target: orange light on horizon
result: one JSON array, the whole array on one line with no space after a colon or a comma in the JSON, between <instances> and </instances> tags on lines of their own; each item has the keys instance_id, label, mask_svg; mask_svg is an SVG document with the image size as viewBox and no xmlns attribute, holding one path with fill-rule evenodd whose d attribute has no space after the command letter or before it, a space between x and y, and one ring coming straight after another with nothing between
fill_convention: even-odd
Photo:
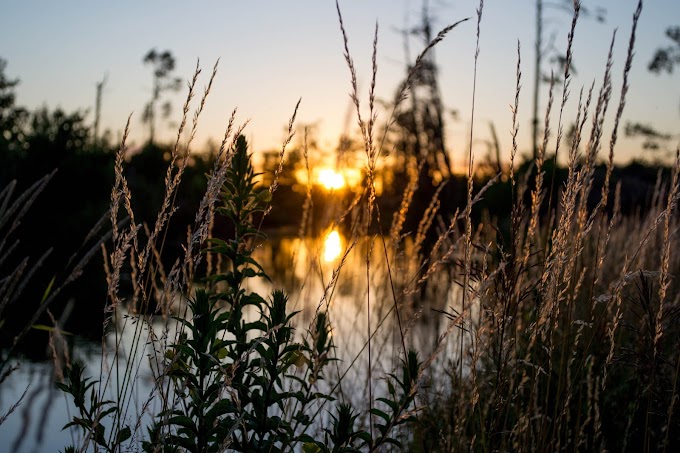
<instances>
[{"instance_id":1,"label":"orange light on horizon","mask_svg":"<svg viewBox=\"0 0 680 453\"><path fill-rule=\"evenodd\" d=\"M333 169L329 168L324 168L319 170L317 179L319 183L323 186L328 190L337 190L345 187L346 183L345 178L343 174Z\"/></svg>"},{"instance_id":2,"label":"orange light on horizon","mask_svg":"<svg viewBox=\"0 0 680 453\"><path fill-rule=\"evenodd\" d=\"M337 170L331 167L317 167L312 170L311 179L314 185L322 186L325 190L330 191L357 187L361 182L362 174L360 169L352 168L345 168L341 170ZM304 169L297 169L295 172L295 178L300 184L304 185L308 184L308 172Z\"/></svg>"}]
</instances>

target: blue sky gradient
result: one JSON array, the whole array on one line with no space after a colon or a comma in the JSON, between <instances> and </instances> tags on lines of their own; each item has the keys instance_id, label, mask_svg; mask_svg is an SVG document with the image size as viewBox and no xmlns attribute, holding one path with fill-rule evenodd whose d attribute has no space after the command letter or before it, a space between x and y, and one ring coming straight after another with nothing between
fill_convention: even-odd
<instances>
[{"instance_id":1,"label":"blue sky gradient","mask_svg":"<svg viewBox=\"0 0 680 453\"><path fill-rule=\"evenodd\" d=\"M284 136L284 128L298 99L302 98L297 124L316 124L321 147L333 149L346 124L350 87L334 0L245 1L120 1L116 2L5 0L0 3L0 57L8 60L7 76L20 78L17 103L29 107L61 107L68 111L88 108L91 121L96 82L107 76L102 108L103 126L118 137L128 115L133 112L132 140L138 144L146 140L147 128L141 124L141 114L151 89L151 71L141 60L151 48L171 50L178 60L176 75L188 80L199 58L203 70L202 87L215 61L220 58L219 72L198 133L199 148L211 137L219 141L231 110L238 106L240 121L251 119L246 131L256 150L278 148ZM520 151L529 152L530 143L535 1L529 0L486 1L482 20L475 125L475 152L485 154L490 121L495 124L506 158L510 151L511 115L509 105L514 101L517 40L522 48L522 94L520 102ZM405 59L403 41L396 29L417 24L421 2L414 0L345 0L340 2L358 75L362 99L365 103L370 77L371 46L376 19L379 25L377 94L381 99L390 100L404 75ZM680 25L680 0L647 0L640 20L631 85L624 121L643 121L671 134L680 132L680 74L653 75L646 68L656 48L670 44L663 32L669 25ZM447 142L455 166L463 164L469 133L477 0L430 0L436 30L466 17L474 18L454 29L436 49L442 96L447 108L458 110L458 121L448 121ZM573 120L579 87L601 80L612 32L618 28L614 57L614 91L609 118L616 109L633 14L637 0L585 0L584 7L602 6L607 10L605 23L584 16L578 23L574 47L576 73L571 86L571 108L566 111L567 123ZM571 17L555 9L546 8L546 36L555 35L555 47L564 50ZM618 161L651 154L641 151L640 140L623 139L617 149ZM185 91L173 98L176 123ZM421 42L411 41L411 59L423 48ZM158 126L159 134L169 139L173 131L166 125ZM380 112L379 121L386 121L389 112ZM547 85L542 90L543 106L547 97ZM354 132L357 118L352 117L350 123Z\"/></svg>"}]
</instances>

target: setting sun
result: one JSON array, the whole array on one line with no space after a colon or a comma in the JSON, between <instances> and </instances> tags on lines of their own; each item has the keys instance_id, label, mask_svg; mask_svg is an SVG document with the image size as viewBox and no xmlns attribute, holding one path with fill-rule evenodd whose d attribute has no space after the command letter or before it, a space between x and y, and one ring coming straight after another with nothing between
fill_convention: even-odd
<instances>
[{"instance_id":1,"label":"setting sun","mask_svg":"<svg viewBox=\"0 0 680 453\"><path fill-rule=\"evenodd\" d=\"M353 189L359 186L362 180L362 171L358 168L344 167L340 170L329 166L314 167L309 171L303 168L296 169L294 174L298 184L305 185L309 184L310 179L314 185L323 187L327 191L332 191L344 189Z\"/></svg>"},{"instance_id":2,"label":"setting sun","mask_svg":"<svg viewBox=\"0 0 680 453\"><path fill-rule=\"evenodd\" d=\"M338 258L342 251L342 241L340 236L337 230L332 230L326 237L324 241L324 250L323 254L325 262L331 262Z\"/></svg>"},{"instance_id":3,"label":"setting sun","mask_svg":"<svg viewBox=\"0 0 680 453\"><path fill-rule=\"evenodd\" d=\"M318 180L320 184L324 186L328 190L335 190L340 189L344 187L346 183L343 174L336 171L330 168L326 168L319 171L318 176Z\"/></svg>"}]
</instances>

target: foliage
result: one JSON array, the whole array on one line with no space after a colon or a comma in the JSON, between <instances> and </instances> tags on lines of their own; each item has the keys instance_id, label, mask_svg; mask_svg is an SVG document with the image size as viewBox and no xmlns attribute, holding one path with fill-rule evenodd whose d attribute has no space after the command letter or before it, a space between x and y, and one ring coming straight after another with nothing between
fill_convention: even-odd
<instances>
[{"instance_id":1,"label":"foliage","mask_svg":"<svg viewBox=\"0 0 680 453\"><path fill-rule=\"evenodd\" d=\"M411 183L419 180L416 165L391 231L395 261L383 242L387 270L380 274L370 256L374 243L367 227L380 215L371 177L379 150L373 136L373 87L369 95L369 121L362 121L354 68L340 20L367 160L367 184L351 216L366 244L366 278L382 279L394 303L375 329L370 319L372 295L366 297L368 376L366 383L351 383L353 391L364 385L369 396L363 411L348 404L329 371L338 351L333 340L330 311L316 310L307 332L296 332L287 294L279 289L266 296L253 290L254 279L269 279L265 268L255 259L254 248L266 238L259 226L270 207L279 172L269 190L258 186L240 128L224 156L220 147L196 214L195 229L189 228L181 256L166 275L163 257L169 218L180 208L175 203L181 177L188 177L189 150L156 148L140 160L149 170L168 162L164 180L151 171L123 171L124 146L116 153L112 204L113 252L106 251L108 294L105 312L123 324L149 328L146 339L135 329L133 346L151 358L154 388L133 426L127 412L137 381L134 358L116 384L84 377L82 365L74 364L61 387L71 398L78 411L69 425L84 433L81 449L168 451L292 451L319 452L406 450L439 451L678 450L680 424L677 407L680 363L678 292L678 217L680 154L670 172L661 170L645 208L636 210L645 187L633 186L638 198L626 201L626 192L617 185L628 176L647 180L654 171L634 165L617 176L613 162L613 151L627 91L641 1L635 14L619 103L610 137L610 159L602 165L598 158L612 90L612 55L607 59L601 90L580 97L575 125L569 138L567 169L557 167L559 139L551 158L547 155L553 97L551 90L542 146L537 147L535 159L515 169L515 142L510 167L494 166L505 185L495 189L475 181L471 143L464 212L444 203L446 193L436 188L430 200L417 200ZM438 285L448 310L438 310L448 321L445 331L437 331L431 354L423 360L406 346L411 327L424 312L413 295ZM396 314L402 348L393 347L402 363L376 380L371 353L384 354L372 338L388 315ZM135 216L130 188L135 181L164 183L157 222L143 241L136 235L147 221ZM79 140L82 118L46 114L30 127L75 152L51 126L54 122L77 129L71 138ZM153 329L154 320L171 313L167 294L183 296L175 318L178 333L174 337L167 321L160 336ZM404 240L404 220L412 202L424 209L414 238ZM568 100L570 57L565 57L558 135L565 124L561 114ZM209 234L214 222L232 222L224 234ZM131 226L117 229L118 210L127 212ZM121 273L133 282L129 295L119 289ZM158 306L137 311L136 301L158 301ZM575 2L569 50L581 3ZM522 86L518 51L516 100ZM424 247L427 231L435 231L431 246ZM125 316L119 316L126 296L130 301ZM113 397L103 397L109 385L116 386ZM485 214L482 206L506 205ZM115 367L123 360L115 343ZM503 199L476 204L483 196ZM334 288L339 265L327 287ZM513 139L519 130L513 115ZM402 317L413 314L402 330ZM479 4L477 37L483 4Z\"/></svg>"},{"instance_id":2,"label":"foliage","mask_svg":"<svg viewBox=\"0 0 680 453\"><path fill-rule=\"evenodd\" d=\"M151 98L144 108L142 121L149 124L149 144L153 144L155 139L155 132L157 112L157 105L160 100L162 95L167 92L175 92L179 90L181 85L181 79L170 76L175 67L176 61L169 49L159 53L156 49L151 49L144 57L143 62L152 66L153 70L153 82ZM171 112L171 103L167 101L161 105L162 112L161 118L167 119Z\"/></svg>"},{"instance_id":3,"label":"foliage","mask_svg":"<svg viewBox=\"0 0 680 453\"><path fill-rule=\"evenodd\" d=\"M16 320L0 330L0 342L6 346L33 315L48 282L56 277L57 281L68 276L65 270L58 273L54 270L73 259L73 252L81 247L81 242L109 209L114 161L113 145L102 139L95 140L86 112L82 111L69 112L45 107L29 110L17 104L15 89L20 81L6 75L6 62L0 59L0 157L3 163L0 167L0 186L20 194L29 190L37 175L50 175L49 189L31 199L32 208L22 211L22 218L15 221L22 226L13 230L12 237L17 242L13 256L38 258L49 248L51 252L41 267L35 271L31 280L45 284L23 286L21 300L27 303L6 304L7 311L3 316ZM142 222L148 222L160 206L162 199L165 156L169 154L169 146L161 143L145 147L129 157L128 176L131 189L147 194L135 201ZM101 335L102 307L100 302L90 303L93 294L102 294L105 288L105 277L99 265L84 267L84 278L69 287L55 302L54 313L61 312L69 299L86 301L65 320L65 329L77 331L84 336L93 338ZM179 208L176 215L182 223L192 218L205 186L204 176L212 160L199 156L192 160L177 198ZM186 231L184 227L170 230L167 235L168 249L163 258L165 263L174 261L180 253ZM18 344L24 354L45 358L46 335L32 332L32 339ZM3 261L8 268L15 263L9 256ZM39 323L50 324L50 320L44 317ZM47 223L44 219L59 219ZM95 253L94 262L100 256Z\"/></svg>"},{"instance_id":4,"label":"foliage","mask_svg":"<svg viewBox=\"0 0 680 453\"><path fill-rule=\"evenodd\" d=\"M680 26L669 26L665 32L666 36L672 43L671 45L657 49L647 67L649 71L658 75L664 73L672 74L676 65L680 65ZM643 149L658 150L663 146L667 146L674 137L673 135L659 130L649 124L635 123L627 124L626 131L626 135L631 136L638 136L644 138Z\"/></svg>"},{"instance_id":5,"label":"foliage","mask_svg":"<svg viewBox=\"0 0 680 453\"><path fill-rule=\"evenodd\" d=\"M20 142L22 125L25 121L27 110L15 106L16 94L14 90L19 83L19 79L11 79L4 73L8 63L4 59L0 58L0 149L16 146Z\"/></svg>"},{"instance_id":6,"label":"foliage","mask_svg":"<svg viewBox=\"0 0 680 453\"><path fill-rule=\"evenodd\" d=\"M172 398L155 417L142 444L145 451L176 451L207 452L228 449L238 451L284 451L290 448L327 452L356 451L361 448L374 450L385 444L401 445L393 436L393 428L415 420L407 412L412 409L422 365L413 351L402 366L402 376L390 375L387 380L390 394L377 400L383 407L370 409L381 420L375 424L378 437L356 428L358 416L348 404L341 404L331 416L330 427L322 429L322 439L315 439L307 430L317 430L309 411L321 411L325 403L334 399L324 388L326 367L333 361L333 344L328 316L322 312L317 313L309 331L298 341L291 321L297 312L290 313L287 307L288 299L284 291L276 290L267 299L247 290L246 280L253 278L268 278L263 267L251 256L254 246L265 237L253 222L254 216L263 212L271 198L270 189L257 187L245 139L239 137L231 154L221 193L222 204L215 211L233 222L233 234L230 239L212 238L203 252L221 256L226 269L206 276L201 286L196 288L187 303L190 315L176 318L181 331L164 355L164 372L159 382L171 383ZM122 401L104 400L93 391L94 382L82 377L83 368L75 363L70 369L68 382L58 387L71 395L80 414L67 426L78 426L84 431L86 445L90 440L110 451L117 451L131 436L130 428L119 421ZM104 428L107 419L116 430L106 437Z\"/></svg>"},{"instance_id":7,"label":"foliage","mask_svg":"<svg viewBox=\"0 0 680 453\"><path fill-rule=\"evenodd\" d=\"M652 59L648 64L648 68L651 72L658 73L664 72L672 73L675 66L676 65L680 64L680 26L671 26L666 29L665 33L667 38L672 41L671 45L657 49Z\"/></svg>"},{"instance_id":8,"label":"foliage","mask_svg":"<svg viewBox=\"0 0 680 453\"><path fill-rule=\"evenodd\" d=\"M107 417L119 411L118 406L112 401L101 401L94 387L97 382L83 376L84 368L77 361L69 369L66 383L56 383L57 387L67 394L71 395L73 402L79 413L79 416L74 415L73 420L65 425L63 430L73 426L77 426L98 445L108 452L113 452L118 450L122 443L131 437L131 432L128 426L118 430L115 439L108 441L105 434L106 430L102 422ZM75 451L75 446L66 447L66 451Z\"/></svg>"}]
</instances>

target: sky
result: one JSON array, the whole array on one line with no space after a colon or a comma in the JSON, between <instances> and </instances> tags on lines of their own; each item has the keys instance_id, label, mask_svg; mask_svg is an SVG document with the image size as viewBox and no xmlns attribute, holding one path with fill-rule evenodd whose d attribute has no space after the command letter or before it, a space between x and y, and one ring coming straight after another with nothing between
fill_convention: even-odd
<instances>
[{"instance_id":1,"label":"sky","mask_svg":"<svg viewBox=\"0 0 680 453\"><path fill-rule=\"evenodd\" d=\"M237 121L250 121L245 131L255 151L280 148L295 103L301 99L296 125L314 125L321 149L334 149L342 132L356 132L356 114L350 110L350 82L334 0L255 0L247 1L207 0L188 2L169 0L98 2L92 1L0 0L0 58L7 60L6 76L19 79L17 104L29 107L61 107L67 111L88 110L87 120L92 122L97 82L106 77L102 103L102 128L111 130L114 138L120 135L129 114L133 113L131 140L139 145L148 137L140 116L152 90L151 68L141 61L150 49L170 50L177 60L176 76L188 81L198 62L203 69L199 84L201 91L215 62L219 59L218 73L199 126L196 143L199 149L211 138L219 142L232 109L238 108ZM486 153L491 122L498 132L503 158L510 156L511 105L514 101L518 40L521 48L522 89L519 110L519 149L525 153L530 150L535 0L486 0L483 10L476 84L473 148L477 156ZM374 29L379 24L376 93L380 100L391 100L405 73L406 57L401 29L416 26L423 0L339 0L357 73L362 109L367 105ZM458 111L457 118L447 117L447 146L455 167L464 163L470 134L478 0L429 0L435 31L466 17L473 18L453 29L435 49L442 98L447 109ZM646 68L656 48L670 44L663 31L670 25L680 25L680 0L646 0L640 20L624 121L641 121L673 134L680 134L680 73L653 75ZM574 65L577 71L571 84L570 106L565 112L566 123L573 121L579 89L594 82L599 87L613 30L618 29L614 51L614 89L608 125L616 108L636 0L583 0L584 7L607 9L605 22L582 16L577 26L574 47ZM571 16L554 8L546 7L546 37L554 36L554 46L564 52ZM635 157L654 157L649 151L641 151L641 141L621 137L616 156L620 163ZM172 96L174 124L178 122L185 90ZM157 125L158 134L169 140L175 130L165 123ZM423 48L422 41L410 41L410 60ZM378 125L389 118L389 110L379 111ZM542 112L547 98L547 85L542 87Z\"/></svg>"}]
</instances>

